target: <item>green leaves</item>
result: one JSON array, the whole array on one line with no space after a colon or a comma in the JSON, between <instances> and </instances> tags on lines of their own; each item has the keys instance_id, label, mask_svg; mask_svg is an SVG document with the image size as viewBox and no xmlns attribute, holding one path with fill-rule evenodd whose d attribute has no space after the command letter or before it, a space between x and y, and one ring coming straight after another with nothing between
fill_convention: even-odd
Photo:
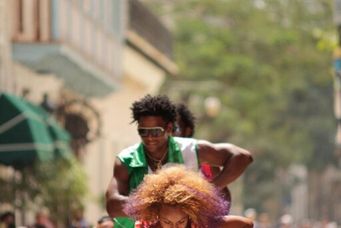
<instances>
[{"instance_id":1,"label":"green leaves","mask_svg":"<svg viewBox=\"0 0 341 228\"><path fill-rule=\"evenodd\" d=\"M271 189L275 192L270 196L269 190L261 186L272 186L276 177L275 172L296 163L306 164L309 169L321 170L336 159L333 154L335 127L333 112L332 50L335 45L335 29L332 23L331 1L325 0L300 1L296 0L274 1L270 0L256 1L225 0L215 1L199 0L195 1L177 1L163 5L168 9L168 16L175 19L176 60L180 69L180 79L167 81L162 89L177 101L187 101L190 108L198 118L196 137L209 139L213 141L229 141L247 148L254 152L255 162L245 175L247 186L254 186L246 189L244 200L248 206L264 209L268 197L275 197L280 193L280 189ZM201 103L208 96L215 96L219 98L223 108L216 118L207 118ZM182 80L186 80L186 88Z\"/></svg>"},{"instance_id":2,"label":"green leaves","mask_svg":"<svg viewBox=\"0 0 341 228\"><path fill-rule=\"evenodd\" d=\"M13 205L24 212L29 208L33 206L34 209L39 208L49 208L51 218L63 228L70 214L71 210L81 208L88 191L87 182L87 178L84 170L80 163L74 158L64 159L60 158L52 161L37 163L31 167L26 167L22 170L18 170L14 173L8 172L8 174L0 177L1 192L0 197L0 203L7 203Z\"/></svg>"},{"instance_id":3,"label":"green leaves","mask_svg":"<svg viewBox=\"0 0 341 228\"><path fill-rule=\"evenodd\" d=\"M61 159L46 163L42 163L36 166L35 175L34 177L39 185L39 196L42 205L46 206L49 210L55 212L50 214L55 221L66 221L71 210L83 207L83 202L86 196L88 190L87 183L87 177L80 163L74 158L66 160Z\"/></svg>"}]
</instances>

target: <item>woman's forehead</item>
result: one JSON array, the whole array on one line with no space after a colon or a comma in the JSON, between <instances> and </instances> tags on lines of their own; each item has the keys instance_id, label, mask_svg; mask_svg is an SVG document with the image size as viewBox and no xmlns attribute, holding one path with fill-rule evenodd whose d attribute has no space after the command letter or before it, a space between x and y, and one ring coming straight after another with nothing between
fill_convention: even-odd
<instances>
[{"instance_id":1,"label":"woman's forehead","mask_svg":"<svg viewBox=\"0 0 341 228\"><path fill-rule=\"evenodd\" d=\"M171 216L174 217L182 218L188 215L180 208L181 207L170 205L162 205L160 209L160 217L162 216L169 217Z\"/></svg>"}]
</instances>

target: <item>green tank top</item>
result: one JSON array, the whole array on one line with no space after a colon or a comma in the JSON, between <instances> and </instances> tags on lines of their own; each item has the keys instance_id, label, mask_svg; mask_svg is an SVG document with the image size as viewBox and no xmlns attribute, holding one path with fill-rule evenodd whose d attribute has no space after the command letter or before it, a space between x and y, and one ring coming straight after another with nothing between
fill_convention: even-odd
<instances>
[{"instance_id":1,"label":"green tank top","mask_svg":"<svg viewBox=\"0 0 341 228\"><path fill-rule=\"evenodd\" d=\"M142 143L129 147L121 152L117 156L123 164L127 167L129 175L129 193L133 190L142 182L145 175L148 174L148 166L144 151L144 148ZM168 148L167 163L185 164L187 167L198 170L197 147L196 139L169 137L168 144ZM135 221L127 217L118 217L114 219L114 228L124 227L125 228L134 228Z\"/></svg>"}]
</instances>

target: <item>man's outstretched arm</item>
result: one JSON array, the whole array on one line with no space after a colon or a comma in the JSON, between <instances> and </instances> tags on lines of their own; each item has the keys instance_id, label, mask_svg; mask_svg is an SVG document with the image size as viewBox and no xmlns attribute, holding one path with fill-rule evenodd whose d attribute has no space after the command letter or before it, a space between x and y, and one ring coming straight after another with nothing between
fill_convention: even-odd
<instances>
[{"instance_id":1,"label":"man's outstretched arm","mask_svg":"<svg viewBox=\"0 0 341 228\"><path fill-rule=\"evenodd\" d=\"M229 184L238 178L245 170L248 166L253 160L252 156L250 152L244 149L229 143L222 143L214 144L204 140L200 140L198 144L198 153L200 162L206 162L213 166L220 166L224 168L221 171L212 181L218 188L222 188Z\"/></svg>"},{"instance_id":2,"label":"man's outstretched arm","mask_svg":"<svg viewBox=\"0 0 341 228\"><path fill-rule=\"evenodd\" d=\"M123 217L127 215L123 212L123 206L125 203L128 197L129 189L129 177L127 168L124 166L118 158L116 158L114 166L113 177L110 182L106 192L106 207L108 214L112 217Z\"/></svg>"},{"instance_id":3,"label":"man's outstretched arm","mask_svg":"<svg viewBox=\"0 0 341 228\"><path fill-rule=\"evenodd\" d=\"M223 217L219 225L217 226L220 228L231 228L229 227L238 228L252 228L254 225L252 220L248 218L240 216L230 215Z\"/></svg>"}]
</instances>

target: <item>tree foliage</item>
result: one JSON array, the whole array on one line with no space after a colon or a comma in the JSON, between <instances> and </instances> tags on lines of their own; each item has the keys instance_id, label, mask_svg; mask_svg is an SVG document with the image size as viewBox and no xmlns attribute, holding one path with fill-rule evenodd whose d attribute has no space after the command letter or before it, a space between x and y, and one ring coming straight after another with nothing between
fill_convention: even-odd
<instances>
[{"instance_id":1,"label":"tree foliage","mask_svg":"<svg viewBox=\"0 0 341 228\"><path fill-rule=\"evenodd\" d=\"M13 205L24 213L30 208L34 210L38 210L45 208L51 212L50 215L52 220L61 226L65 226L72 210L81 208L87 193L87 179L84 171L80 163L74 158L64 159L60 158L55 160L42 163L37 163L33 166L27 167L16 171L14 175L0 178L1 189L0 200L1 203L6 203Z\"/></svg>"},{"instance_id":2,"label":"tree foliage","mask_svg":"<svg viewBox=\"0 0 341 228\"><path fill-rule=\"evenodd\" d=\"M198 118L196 136L210 139L214 141L229 141L250 149L254 153L255 162L247 171L245 178L246 186L252 186L245 189L244 199L246 207L255 207L262 211L266 209L265 201L276 198L280 201L280 190L275 186L278 170L294 163L303 163L311 170L321 170L336 160L333 147L334 142L335 126L333 115L333 80L331 52L335 45L335 37L332 21L332 0L218 0L160 1L146 0L161 17L172 18L175 38L175 58L180 70L179 77L168 79L161 90L177 101L186 101ZM202 101L209 96L218 97L222 103L222 110L216 118L208 119L203 114Z\"/></svg>"},{"instance_id":3,"label":"tree foliage","mask_svg":"<svg viewBox=\"0 0 341 228\"><path fill-rule=\"evenodd\" d=\"M46 163L42 163L38 166L36 166L35 175L34 177L39 184L37 190L39 194L37 201L40 201L40 206L45 206L52 212L51 216L53 220L65 224L70 217L73 210L83 208L84 201L88 190L87 185L87 178L83 168L79 162L79 161L74 158L66 160L60 159L53 162Z\"/></svg>"}]
</instances>

